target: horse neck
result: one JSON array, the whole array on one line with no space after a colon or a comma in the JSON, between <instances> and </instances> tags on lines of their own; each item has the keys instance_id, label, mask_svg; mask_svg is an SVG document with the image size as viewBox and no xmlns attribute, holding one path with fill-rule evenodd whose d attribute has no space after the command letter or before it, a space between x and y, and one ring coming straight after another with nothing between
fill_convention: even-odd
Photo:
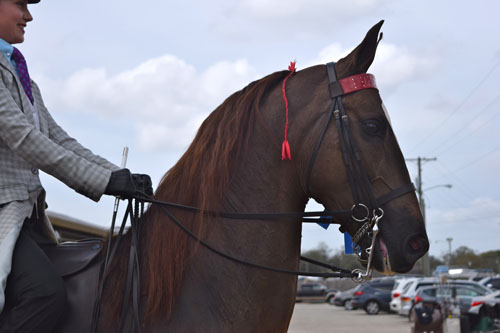
<instances>
[{"instance_id":1,"label":"horse neck","mask_svg":"<svg viewBox=\"0 0 500 333\"><path fill-rule=\"evenodd\" d=\"M259 330L270 331L286 331L292 313L295 300L296 276L272 272L232 262L207 250L200 246L187 270L178 305L171 322L172 327L185 327L187 318L197 317L204 322L205 328L210 327L216 330L224 324L229 331L247 331L250 324L259 325ZM299 265L301 224L300 219L269 220L240 220L218 219L209 223L205 241L221 251L236 258L262 265L296 271ZM226 194L222 206L223 211L244 212L268 212L303 211L306 202L303 193L297 189L296 182L291 180L297 177L291 161L282 161L268 154L280 154L280 150L271 152L267 149L250 149L243 167L235 174ZM254 141L251 146L262 147L259 143ZM260 139L266 136L255 136ZM269 325L267 329L261 325Z\"/></svg>"}]
</instances>

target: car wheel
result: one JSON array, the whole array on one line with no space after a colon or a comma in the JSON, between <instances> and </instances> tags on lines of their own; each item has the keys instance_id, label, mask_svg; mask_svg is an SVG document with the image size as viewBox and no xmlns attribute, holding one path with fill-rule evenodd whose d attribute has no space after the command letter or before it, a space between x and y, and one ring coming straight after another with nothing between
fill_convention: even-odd
<instances>
[{"instance_id":1,"label":"car wheel","mask_svg":"<svg viewBox=\"0 0 500 333\"><path fill-rule=\"evenodd\" d=\"M335 300L334 296L329 296L331 297L328 297L327 301L330 305L334 305L334 300Z\"/></svg>"},{"instance_id":2,"label":"car wheel","mask_svg":"<svg viewBox=\"0 0 500 333\"><path fill-rule=\"evenodd\" d=\"M353 310L352 300L351 299L347 299L344 303L344 306L345 310Z\"/></svg>"},{"instance_id":3,"label":"car wheel","mask_svg":"<svg viewBox=\"0 0 500 333\"><path fill-rule=\"evenodd\" d=\"M379 313L380 309L378 302L371 300L370 302L369 300L365 306L365 312L371 315L375 315Z\"/></svg>"}]
</instances>

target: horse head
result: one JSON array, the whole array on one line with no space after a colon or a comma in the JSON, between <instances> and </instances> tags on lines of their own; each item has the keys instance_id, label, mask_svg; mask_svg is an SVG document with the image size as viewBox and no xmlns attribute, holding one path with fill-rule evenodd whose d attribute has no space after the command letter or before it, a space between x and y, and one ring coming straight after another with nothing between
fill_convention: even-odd
<instances>
[{"instance_id":1,"label":"horse head","mask_svg":"<svg viewBox=\"0 0 500 333\"><path fill-rule=\"evenodd\" d=\"M378 223L378 236L374 242L372 264L378 271L389 273L395 272L402 273L409 271L417 260L428 250L429 244L421 211L406 168L404 159L377 89L367 88L340 96L344 108L338 115L342 120L332 120L328 126L311 170L303 170L304 186L309 188L309 195L330 210L339 209L354 206L353 215L366 214L384 215ZM312 94L309 102L303 103L304 111L299 121L308 133L319 133L324 125L326 116L332 105L332 83L328 78L324 66L316 66L297 73L296 80L306 75L310 78L294 86L290 85L290 89L308 89L303 87L303 83L317 87L324 87L320 93ZM334 69L338 80L350 78L366 73L374 58L379 39L379 33L383 20L370 29L363 41L347 56L339 60ZM351 218L334 217L341 225L341 230L362 237L358 241L361 257L366 260L368 256L366 249L371 247L373 239L360 231L364 224ZM308 165L315 141L313 136L301 150L302 165ZM311 122L312 118L324 120ZM332 109L340 109L337 104Z\"/></svg>"}]
</instances>

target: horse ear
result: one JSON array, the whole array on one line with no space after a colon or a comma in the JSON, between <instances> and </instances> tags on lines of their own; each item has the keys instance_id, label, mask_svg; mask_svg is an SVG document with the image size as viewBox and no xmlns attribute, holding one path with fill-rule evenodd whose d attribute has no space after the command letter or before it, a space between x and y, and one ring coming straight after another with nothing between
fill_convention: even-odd
<instances>
[{"instance_id":1,"label":"horse ear","mask_svg":"<svg viewBox=\"0 0 500 333\"><path fill-rule=\"evenodd\" d=\"M383 35L381 32L379 38L379 32L384 21L382 20L372 27L367 33L363 41L347 56L338 61L339 67L341 73L338 73L339 77L343 77L357 74L366 73L373 61L378 44Z\"/></svg>"}]
</instances>

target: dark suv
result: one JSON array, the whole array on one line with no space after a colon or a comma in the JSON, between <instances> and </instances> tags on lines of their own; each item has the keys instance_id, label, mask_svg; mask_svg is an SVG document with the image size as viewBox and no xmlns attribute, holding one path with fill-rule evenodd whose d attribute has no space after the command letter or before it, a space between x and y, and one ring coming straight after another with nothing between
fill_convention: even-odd
<instances>
[{"instance_id":1,"label":"dark suv","mask_svg":"<svg viewBox=\"0 0 500 333\"><path fill-rule=\"evenodd\" d=\"M389 312L390 310L391 292L395 282L395 278L381 278L379 279L375 279L364 284L353 294L352 302L353 308L362 308L369 314L378 314L380 310Z\"/></svg>"},{"instance_id":2,"label":"dark suv","mask_svg":"<svg viewBox=\"0 0 500 333\"><path fill-rule=\"evenodd\" d=\"M337 290L331 289L327 289L327 287L320 283L304 283L298 286L296 297L296 302L305 301L318 301L327 302L333 305L333 303Z\"/></svg>"}]
</instances>

